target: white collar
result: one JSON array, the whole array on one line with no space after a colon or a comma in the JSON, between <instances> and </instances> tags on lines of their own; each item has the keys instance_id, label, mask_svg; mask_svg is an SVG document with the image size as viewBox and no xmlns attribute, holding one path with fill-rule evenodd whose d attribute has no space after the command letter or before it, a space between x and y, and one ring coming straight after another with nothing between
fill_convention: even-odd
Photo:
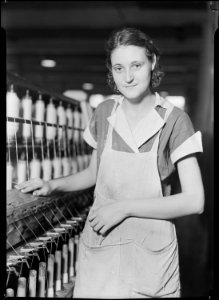
<instances>
[{"instance_id":1,"label":"white collar","mask_svg":"<svg viewBox=\"0 0 219 300\"><path fill-rule=\"evenodd\" d=\"M163 119L156 110L155 107L159 105L165 108L165 99L161 98L159 94L155 92L156 98L155 103L153 108L147 116L140 120L135 129L133 133L131 131L128 124L124 113L122 109L121 105L124 99L124 96L116 96L115 101L119 104L117 108L111 116L107 118L107 119L114 129L122 138L126 143L135 153L139 153L139 147L160 130L165 123Z\"/></svg>"}]
</instances>

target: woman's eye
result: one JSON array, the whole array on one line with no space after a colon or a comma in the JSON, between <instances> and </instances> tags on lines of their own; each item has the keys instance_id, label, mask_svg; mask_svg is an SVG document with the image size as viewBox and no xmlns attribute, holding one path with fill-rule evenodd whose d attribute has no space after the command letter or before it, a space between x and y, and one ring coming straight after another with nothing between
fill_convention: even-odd
<instances>
[{"instance_id":1,"label":"woman's eye","mask_svg":"<svg viewBox=\"0 0 219 300\"><path fill-rule=\"evenodd\" d=\"M141 64L134 64L133 67L135 69L139 69L141 66Z\"/></svg>"},{"instance_id":2,"label":"woman's eye","mask_svg":"<svg viewBox=\"0 0 219 300\"><path fill-rule=\"evenodd\" d=\"M118 73L120 73L122 71L122 67L115 67L114 70Z\"/></svg>"}]
</instances>

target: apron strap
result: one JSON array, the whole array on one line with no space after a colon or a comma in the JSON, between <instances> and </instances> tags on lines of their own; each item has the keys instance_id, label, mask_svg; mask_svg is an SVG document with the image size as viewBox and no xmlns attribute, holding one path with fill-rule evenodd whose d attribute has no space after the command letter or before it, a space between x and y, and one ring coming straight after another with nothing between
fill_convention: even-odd
<instances>
[{"instance_id":1,"label":"apron strap","mask_svg":"<svg viewBox=\"0 0 219 300\"><path fill-rule=\"evenodd\" d=\"M165 100L164 101L165 105L167 109L164 117L164 122L166 123L167 120L174 107L169 101ZM157 153L158 149L159 141L161 132L163 128L163 126L159 131L153 144L150 152Z\"/></svg>"},{"instance_id":2,"label":"apron strap","mask_svg":"<svg viewBox=\"0 0 219 300\"><path fill-rule=\"evenodd\" d=\"M109 125L107 134L105 148L112 147L112 137L113 127L110 123ZM113 114L115 111L117 107L118 103L117 100L114 106L110 115L114 115Z\"/></svg>"}]
</instances>

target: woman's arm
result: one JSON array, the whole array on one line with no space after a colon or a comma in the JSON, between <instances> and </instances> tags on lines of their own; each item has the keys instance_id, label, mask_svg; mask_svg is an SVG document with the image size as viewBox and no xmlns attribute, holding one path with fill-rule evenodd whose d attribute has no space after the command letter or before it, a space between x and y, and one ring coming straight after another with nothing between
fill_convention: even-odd
<instances>
[{"instance_id":1,"label":"woman's arm","mask_svg":"<svg viewBox=\"0 0 219 300\"><path fill-rule=\"evenodd\" d=\"M98 231L102 234L106 233L106 231L128 217L150 218L159 219L170 219L197 213L200 214L204 211L204 190L200 171L196 157L193 155L178 161L177 165L181 186L182 192L178 194L169 196L149 199L134 199L131 201L121 201L101 207L93 207L89 215L89 219L94 230Z\"/></svg>"},{"instance_id":2,"label":"woman's arm","mask_svg":"<svg viewBox=\"0 0 219 300\"><path fill-rule=\"evenodd\" d=\"M36 191L32 194L37 195L41 195L45 196L50 194L56 191L76 191L84 189L91 187L96 184L97 162L97 155L96 150L93 150L92 156L88 168L84 170L73 175L62 177L48 181L45 181L39 178L30 180L22 183L16 186L17 189L24 193L29 193L27 192Z\"/></svg>"},{"instance_id":3,"label":"woman's arm","mask_svg":"<svg viewBox=\"0 0 219 300\"><path fill-rule=\"evenodd\" d=\"M138 201L128 202L126 206L124 202L123 205L125 212L126 216L145 217L149 218L164 219L170 219L188 215L193 214L201 214L204 209L204 192L202 180L199 166L197 160L195 156L189 156L177 162L177 166L181 187L182 192L178 194L173 195L162 198L147 199L146 201Z\"/></svg>"}]
</instances>

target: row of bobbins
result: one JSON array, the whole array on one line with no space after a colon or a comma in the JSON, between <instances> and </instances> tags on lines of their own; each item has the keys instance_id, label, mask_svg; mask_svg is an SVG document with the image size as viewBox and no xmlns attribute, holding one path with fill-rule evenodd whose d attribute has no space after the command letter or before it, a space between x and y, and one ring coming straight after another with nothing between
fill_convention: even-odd
<instances>
[{"instance_id":1,"label":"row of bobbins","mask_svg":"<svg viewBox=\"0 0 219 300\"><path fill-rule=\"evenodd\" d=\"M73 217L60 225L47 232L33 241L28 243L23 247L15 251L14 255L10 255L7 259L7 275L6 292L5 297L63 297L68 291L68 296L71 296L73 292L74 279L77 271L77 267L78 249L80 236L85 220L85 216L78 217Z\"/></svg>"},{"instance_id":2,"label":"row of bobbins","mask_svg":"<svg viewBox=\"0 0 219 300\"><path fill-rule=\"evenodd\" d=\"M56 108L52 99L46 106L41 94L34 104L28 89L21 101L14 90L13 84L11 85L6 97L7 105L7 190L13 189L13 185L33 178L40 178L48 180L76 173L84 169L88 166L91 156L91 148L82 140L82 132L84 128L83 119L83 115L78 108L72 109L69 104L66 110L60 101Z\"/></svg>"}]
</instances>

